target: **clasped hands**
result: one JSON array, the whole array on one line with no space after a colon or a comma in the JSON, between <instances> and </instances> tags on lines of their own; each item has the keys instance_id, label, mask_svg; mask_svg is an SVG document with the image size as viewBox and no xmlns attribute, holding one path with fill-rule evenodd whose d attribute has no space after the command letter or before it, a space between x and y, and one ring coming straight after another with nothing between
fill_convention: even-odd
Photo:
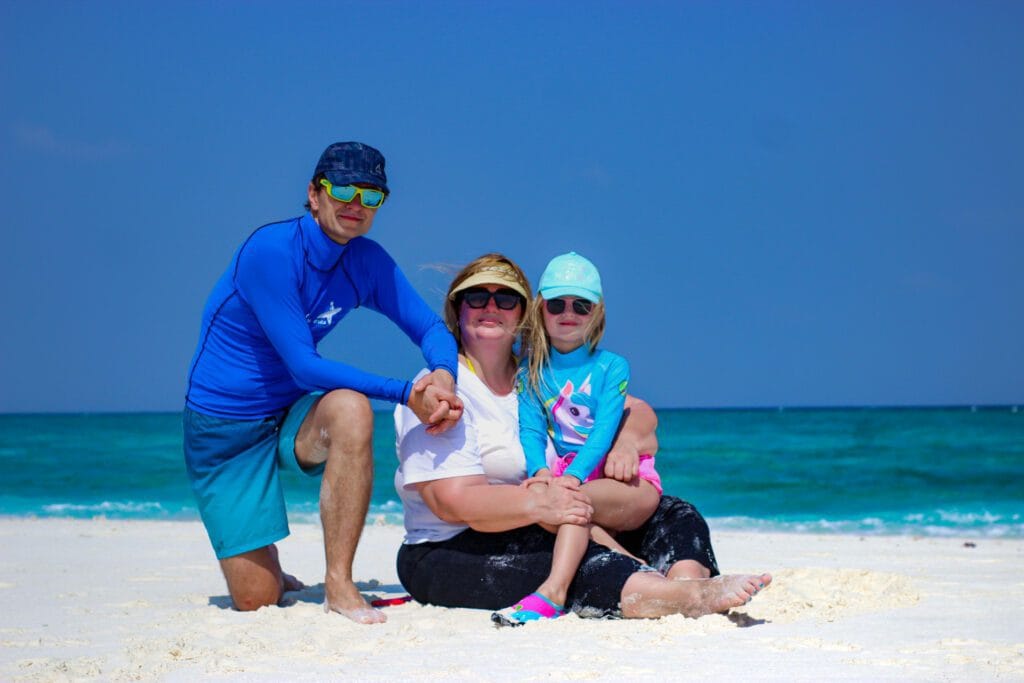
<instances>
[{"instance_id":1,"label":"clasped hands","mask_svg":"<svg viewBox=\"0 0 1024 683\"><path fill-rule=\"evenodd\" d=\"M407 405L421 422L427 426L427 434L438 435L452 428L462 416L463 404L456 394L454 377L445 369L436 369L420 379L413 385Z\"/></svg>"}]
</instances>

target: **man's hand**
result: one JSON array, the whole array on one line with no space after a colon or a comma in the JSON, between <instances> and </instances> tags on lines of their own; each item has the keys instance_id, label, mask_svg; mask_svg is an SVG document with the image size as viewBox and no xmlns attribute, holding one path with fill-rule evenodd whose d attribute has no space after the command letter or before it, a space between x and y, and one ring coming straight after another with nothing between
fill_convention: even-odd
<instances>
[{"instance_id":1,"label":"man's hand","mask_svg":"<svg viewBox=\"0 0 1024 683\"><path fill-rule=\"evenodd\" d=\"M407 405L422 423L428 425L427 432L434 435L442 433L453 427L462 416L463 404L456 394L454 377L446 370L438 369L423 377L414 384Z\"/></svg>"}]
</instances>

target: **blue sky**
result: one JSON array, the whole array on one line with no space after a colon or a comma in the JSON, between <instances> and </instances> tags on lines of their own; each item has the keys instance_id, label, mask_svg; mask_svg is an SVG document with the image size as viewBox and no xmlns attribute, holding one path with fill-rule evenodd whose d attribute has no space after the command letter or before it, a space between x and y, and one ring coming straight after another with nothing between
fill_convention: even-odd
<instances>
[{"instance_id":1,"label":"blue sky","mask_svg":"<svg viewBox=\"0 0 1024 683\"><path fill-rule=\"evenodd\" d=\"M236 247L257 226L301 213L305 185L321 150L334 140L363 140L385 152L393 194L370 235L386 246L429 302L437 308L452 270L486 250L507 252L535 279L551 256L572 249L589 256L602 271L610 317L604 345L632 361L634 391L663 407L1024 403L1024 2L414 2L5 2L0 5L0 197L5 208L0 255L0 412L179 410L204 298ZM357 311L320 346L324 354L399 378L414 375L422 359L396 329L372 313Z\"/></svg>"}]
</instances>

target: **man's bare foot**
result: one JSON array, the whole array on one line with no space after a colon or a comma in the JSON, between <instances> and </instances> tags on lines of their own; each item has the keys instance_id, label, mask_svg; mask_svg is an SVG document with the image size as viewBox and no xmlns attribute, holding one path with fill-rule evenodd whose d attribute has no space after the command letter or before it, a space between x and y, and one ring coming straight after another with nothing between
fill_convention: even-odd
<instances>
[{"instance_id":1,"label":"man's bare foot","mask_svg":"<svg viewBox=\"0 0 1024 683\"><path fill-rule=\"evenodd\" d=\"M303 582L294 576L282 571L282 592L290 592L303 590L306 586Z\"/></svg>"},{"instance_id":2,"label":"man's bare foot","mask_svg":"<svg viewBox=\"0 0 1024 683\"><path fill-rule=\"evenodd\" d=\"M370 606L359 592L354 583L348 582L347 584L337 585L332 588L325 585L325 601L324 606L325 612L334 611L357 623L364 624L384 623L387 619L383 612Z\"/></svg>"},{"instance_id":3,"label":"man's bare foot","mask_svg":"<svg viewBox=\"0 0 1024 683\"><path fill-rule=\"evenodd\" d=\"M275 544L270 544L267 549L271 557L276 564L281 573L282 581L282 593L302 590L307 586L294 576L284 572L281 567L278 549Z\"/></svg>"},{"instance_id":4,"label":"man's bare foot","mask_svg":"<svg viewBox=\"0 0 1024 683\"><path fill-rule=\"evenodd\" d=\"M683 612L687 616L695 618L709 614L725 612L732 608L741 606L749 602L754 596L771 583L772 579L770 573L760 575L725 575L703 580L688 580L689 584L700 588L700 598L693 606Z\"/></svg>"}]
</instances>

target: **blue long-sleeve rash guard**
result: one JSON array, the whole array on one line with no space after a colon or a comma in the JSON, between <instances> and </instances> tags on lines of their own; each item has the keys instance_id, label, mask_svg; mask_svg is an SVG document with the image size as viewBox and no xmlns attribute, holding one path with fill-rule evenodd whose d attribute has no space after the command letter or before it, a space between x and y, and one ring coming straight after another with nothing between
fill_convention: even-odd
<instances>
[{"instance_id":1,"label":"blue long-sleeve rash guard","mask_svg":"<svg viewBox=\"0 0 1024 683\"><path fill-rule=\"evenodd\" d=\"M547 466L545 451L549 435L559 458L572 454L574 458L563 474L574 476L582 482L591 474L611 447L623 415L626 391L630 377L630 368L625 358L611 352L598 349L592 353L586 344L564 355L551 347L548 365L542 370L541 395L528 385L525 361L521 370L518 390L520 437L527 461L527 472L530 477Z\"/></svg>"},{"instance_id":2,"label":"blue long-sleeve rash guard","mask_svg":"<svg viewBox=\"0 0 1024 683\"><path fill-rule=\"evenodd\" d=\"M320 357L316 345L350 311L362 305L388 316L419 346L430 369L444 368L456 376L457 346L441 319L427 306L385 250L373 240L358 236L342 246L329 239L308 212L302 217L260 227L239 248L205 304L199 343L190 367L186 404L195 411L231 419L257 419L279 413L308 391L348 388L377 399L405 404L412 386L409 382L366 372L349 365Z\"/></svg>"}]
</instances>

